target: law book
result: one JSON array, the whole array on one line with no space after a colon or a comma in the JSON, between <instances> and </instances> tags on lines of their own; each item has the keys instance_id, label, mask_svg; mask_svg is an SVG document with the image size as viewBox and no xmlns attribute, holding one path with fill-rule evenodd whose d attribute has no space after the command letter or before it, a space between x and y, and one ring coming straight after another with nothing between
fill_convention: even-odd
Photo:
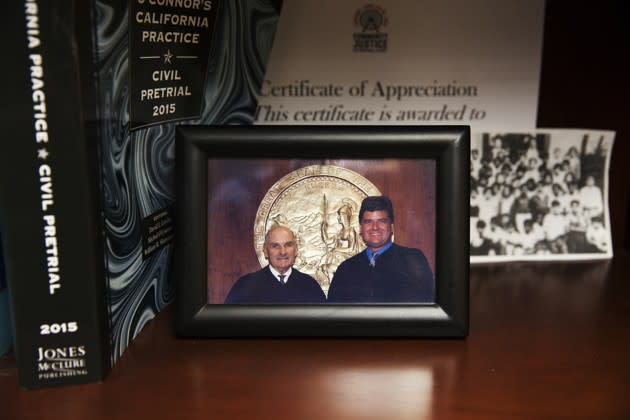
<instances>
[{"instance_id":1,"label":"law book","mask_svg":"<svg viewBox=\"0 0 630 420\"><path fill-rule=\"evenodd\" d=\"M0 160L0 229L3 233L7 273L15 323L15 351L20 385L31 388L100 381L149 320L173 300L174 291L171 268L175 230L172 212L174 201L174 133L177 124L251 124L279 12L278 3L265 0L176 0L154 1L128 0L23 0L10 2L0 17L5 36L2 41L6 59L2 107L5 132Z\"/></svg>"},{"instance_id":2,"label":"law book","mask_svg":"<svg viewBox=\"0 0 630 420\"><path fill-rule=\"evenodd\" d=\"M2 247L2 236L0 231L0 356L1 356L9 351L12 345L12 330L11 313L9 305L9 296L6 279L4 263L4 255Z\"/></svg>"}]
</instances>

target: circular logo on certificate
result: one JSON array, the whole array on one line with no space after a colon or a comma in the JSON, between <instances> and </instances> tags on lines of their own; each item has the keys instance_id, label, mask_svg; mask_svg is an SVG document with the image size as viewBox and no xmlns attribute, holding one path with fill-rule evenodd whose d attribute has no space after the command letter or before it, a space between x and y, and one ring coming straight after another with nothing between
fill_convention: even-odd
<instances>
[{"instance_id":1,"label":"circular logo on certificate","mask_svg":"<svg viewBox=\"0 0 630 420\"><path fill-rule=\"evenodd\" d=\"M257 211L254 229L254 246L261 266L268 265L263 252L264 238L267 231L277 225L288 227L294 232L299 252L293 267L314 277L326 293L336 268L341 262L363 250L365 247L359 235L358 212L362 201L366 196L381 195L380 191L366 178L355 172L341 167L329 165L313 165L296 170L288 174L275 183L266 193Z\"/></svg>"},{"instance_id":2,"label":"circular logo on certificate","mask_svg":"<svg viewBox=\"0 0 630 420\"><path fill-rule=\"evenodd\" d=\"M385 10L382 8L373 4L368 4L356 12L355 17L355 23L361 27L363 32L379 32L380 28L387 25L387 19Z\"/></svg>"}]
</instances>

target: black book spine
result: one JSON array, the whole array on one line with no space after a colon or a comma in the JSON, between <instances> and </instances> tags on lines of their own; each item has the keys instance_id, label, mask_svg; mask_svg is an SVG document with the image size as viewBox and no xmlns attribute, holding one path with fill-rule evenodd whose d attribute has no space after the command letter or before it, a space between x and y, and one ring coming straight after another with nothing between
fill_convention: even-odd
<instances>
[{"instance_id":1,"label":"black book spine","mask_svg":"<svg viewBox=\"0 0 630 420\"><path fill-rule=\"evenodd\" d=\"M12 2L2 13L3 45L7 60L2 107L5 133L0 154L0 219L6 257L7 276L14 310L15 344L20 385L29 388L100 381L111 365L107 293L105 278L97 145L86 141L81 88L93 86L79 70L83 46L77 44L77 28L87 27L80 22L90 22L89 8L66 1L21 0Z\"/></svg>"}]
</instances>

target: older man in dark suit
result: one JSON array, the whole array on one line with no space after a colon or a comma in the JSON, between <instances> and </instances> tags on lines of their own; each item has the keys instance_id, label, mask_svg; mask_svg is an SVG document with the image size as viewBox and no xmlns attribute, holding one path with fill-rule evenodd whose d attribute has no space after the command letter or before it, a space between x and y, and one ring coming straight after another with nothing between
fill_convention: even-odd
<instances>
[{"instance_id":1,"label":"older man in dark suit","mask_svg":"<svg viewBox=\"0 0 630 420\"><path fill-rule=\"evenodd\" d=\"M313 304L324 303L326 299L321 287L312 277L297 270L293 266L297 253L297 244L292 231L286 227L276 226L269 230L265 238L263 249L264 254L269 264L262 269L239 278L233 286L225 300L225 304Z\"/></svg>"}]
</instances>

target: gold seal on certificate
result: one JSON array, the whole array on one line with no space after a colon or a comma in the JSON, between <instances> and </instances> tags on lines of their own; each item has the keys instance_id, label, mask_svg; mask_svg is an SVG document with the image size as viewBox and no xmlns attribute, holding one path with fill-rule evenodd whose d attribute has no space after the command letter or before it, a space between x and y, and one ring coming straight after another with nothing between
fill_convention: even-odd
<instances>
[{"instance_id":1,"label":"gold seal on certificate","mask_svg":"<svg viewBox=\"0 0 630 420\"><path fill-rule=\"evenodd\" d=\"M330 165L314 165L295 170L284 176L268 190L257 211L254 230L254 246L261 266L267 265L263 250L265 234L272 227L278 225L288 227L294 232L298 247L298 254L294 265L297 269L314 277L326 293L334 272L340 263L364 249L364 245L359 235L358 212L362 201L366 196L381 195L380 191L367 179L358 173L341 167Z\"/></svg>"}]
</instances>

